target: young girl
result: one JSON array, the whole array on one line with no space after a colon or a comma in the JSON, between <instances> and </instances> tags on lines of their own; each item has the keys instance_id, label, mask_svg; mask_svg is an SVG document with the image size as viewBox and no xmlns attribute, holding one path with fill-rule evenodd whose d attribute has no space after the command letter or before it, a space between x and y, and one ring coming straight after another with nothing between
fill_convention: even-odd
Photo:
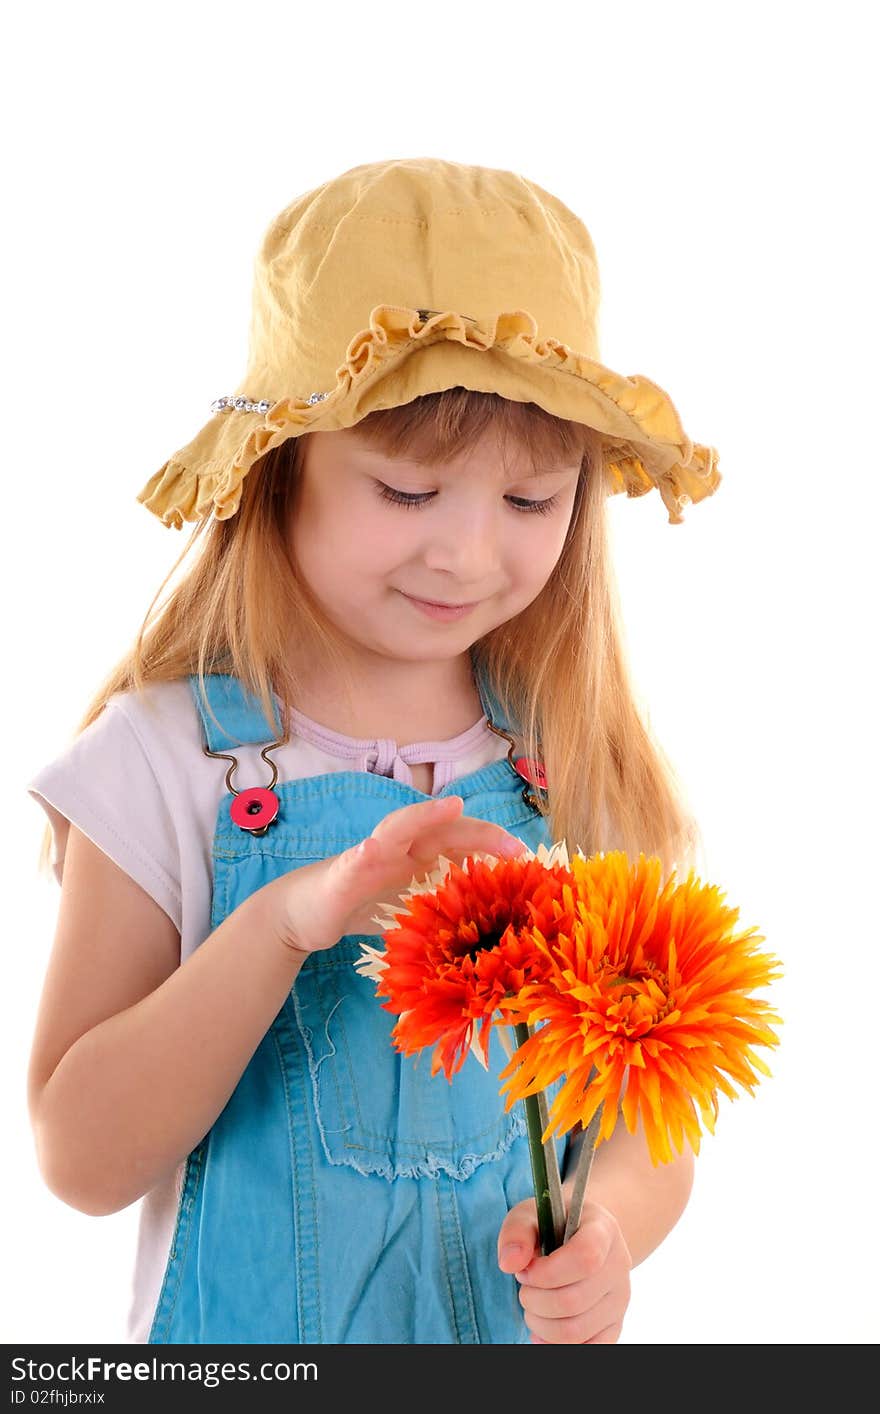
<instances>
[{"instance_id":1,"label":"young girl","mask_svg":"<svg viewBox=\"0 0 880 1414\"><path fill-rule=\"evenodd\" d=\"M430 1073L430 1055L402 1058L389 1040L393 1020L354 965L377 910L445 856L516 853L562 839L585 853L614 848L659 854L667 868L689 866L699 836L661 749L639 717L621 649L606 533L606 495L659 490L672 522L719 485L716 450L690 442L666 393L645 378L620 376L598 362L596 253L584 224L550 192L509 172L420 157L359 166L296 199L271 223L257 257L247 375L193 440L151 477L138 498L169 527L193 521L196 558L97 693L71 745L28 784L50 820L61 906L30 1057L29 1100L40 1170L53 1194L86 1214L109 1214L142 1200L129 1339L155 1343L616 1343L630 1296L630 1270L660 1243L684 1210L693 1177L690 1156L653 1168L643 1138L620 1123L597 1151L579 1229L563 1248L541 1256L523 1118L499 1099L500 1051L486 1074L474 1063L452 1084Z\"/></svg>"}]
</instances>

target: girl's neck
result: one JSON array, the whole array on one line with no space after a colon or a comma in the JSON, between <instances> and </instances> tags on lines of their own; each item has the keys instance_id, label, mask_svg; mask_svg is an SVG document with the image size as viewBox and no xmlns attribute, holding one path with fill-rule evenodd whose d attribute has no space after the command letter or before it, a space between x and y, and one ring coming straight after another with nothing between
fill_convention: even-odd
<instances>
[{"instance_id":1,"label":"girl's neck","mask_svg":"<svg viewBox=\"0 0 880 1414\"><path fill-rule=\"evenodd\" d=\"M304 675L292 707L323 726L350 737L364 739L391 738L401 746L423 741L443 741L461 734L477 722L483 710L468 654L461 659L441 663L417 664L385 660L374 668L364 667L352 673L356 688L350 701L344 690L325 677Z\"/></svg>"}]
</instances>

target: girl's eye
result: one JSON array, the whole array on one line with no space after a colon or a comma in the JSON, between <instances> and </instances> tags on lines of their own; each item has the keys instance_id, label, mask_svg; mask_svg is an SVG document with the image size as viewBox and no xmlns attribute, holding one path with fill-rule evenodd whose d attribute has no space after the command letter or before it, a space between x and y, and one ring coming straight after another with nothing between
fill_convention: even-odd
<instances>
[{"instance_id":1,"label":"girl's eye","mask_svg":"<svg viewBox=\"0 0 880 1414\"><path fill-rule=\"evenodd\" d=\"M376 483L382 499L407 508L413 508L426 504L437 493L405 493L380 483ZM558 494L543 501L533 501L516 497L507 498L510 504L520 513L530 513L547 514L552 510L558 500Z\"/></svg>"}]
</instances>

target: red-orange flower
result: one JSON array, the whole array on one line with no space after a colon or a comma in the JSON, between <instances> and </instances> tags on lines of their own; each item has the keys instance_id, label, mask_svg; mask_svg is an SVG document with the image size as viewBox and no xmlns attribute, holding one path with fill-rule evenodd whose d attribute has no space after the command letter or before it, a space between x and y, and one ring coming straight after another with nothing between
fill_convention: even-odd
<instances>
[{"instance_id":1,"label":"red-orange flower","mask_svg":"<svg viewBox=\"0 0 880 1414\"><path fill-rule=\"evenodd\" d=\"M766 1002L750 994L779 975L777 960L758 951L756 930L732 931L740 910L725 907L717 887L701 884L691 871L685 883L676 884L674 874L660 888L661 861L641 855L635 864L619 851L571 859L576 899L574 926L547 945L538 943L548 965L507 1005L512 1018L538 1026L501 1073L508 1106L566 1077L552 1106L545 1138L588 1124L602 1105L598 1140L609 1138L616 1124L619 1104L628 1129L634 1133L640 1116L653 1162L668 1162L687 1139L697 1153L701 1134L697 1110L710 1133L714 1131L718 1091L735 1099L734 1081L751 1092L757 1080L755 1069L770 1074L752 1048L779 1043L769 1023L780 1020Z\"/></svg>"},{"instance_id":2,"label":"red-orange flower","mask_svg":"<svg viewBox=\"0 0 880 1414\"><path fill-rule=\"evenodd\" d=\"M534 944L533 928L552 939L561 923L570 928L574 920L573 877L564 864L565 850L549 852L541 845L538 854L498 860L493 856L469 856L461 867L445 859L448 871L436 887L420 886L404 897L406 908L393 914L396 925L384 930L385 953L366 947L358 970L377 979L377 996L386 998L382 1007L400 1016L391 1034L398 1050L409 1055L433 1044L432 1075L442 1068L449 1081L463 1063L470 1046L487 1065L490 1030L502 1001L538 978L548 965L546 955Z\"/></svg>"}]
</instances>

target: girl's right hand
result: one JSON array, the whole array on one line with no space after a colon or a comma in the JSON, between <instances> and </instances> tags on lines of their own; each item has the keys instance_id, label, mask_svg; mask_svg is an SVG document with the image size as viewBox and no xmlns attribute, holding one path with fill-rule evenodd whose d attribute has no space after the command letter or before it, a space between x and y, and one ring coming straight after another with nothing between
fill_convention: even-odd
<instances>
[{"instance_id":1,"label":"girl's right hand","mask_svg":"<svg viewBox=\"0 0 880 1414\"><path fill-rule=\"evenodd\" d=\"M375 934L380 930L372 918L381 903L394 904L416 876L419 880L437 866L439 854L460 864L467 855L479 852L514 858L525 850L523 843L496 824L462 814L464 803L462 797L450 796L415 803L387 814L361 844L333 857L295 869L264 887L277 893L277 918L281 938L293 951L305 954L333 947L346 934Z\"/></svg>"}]
</instances>

